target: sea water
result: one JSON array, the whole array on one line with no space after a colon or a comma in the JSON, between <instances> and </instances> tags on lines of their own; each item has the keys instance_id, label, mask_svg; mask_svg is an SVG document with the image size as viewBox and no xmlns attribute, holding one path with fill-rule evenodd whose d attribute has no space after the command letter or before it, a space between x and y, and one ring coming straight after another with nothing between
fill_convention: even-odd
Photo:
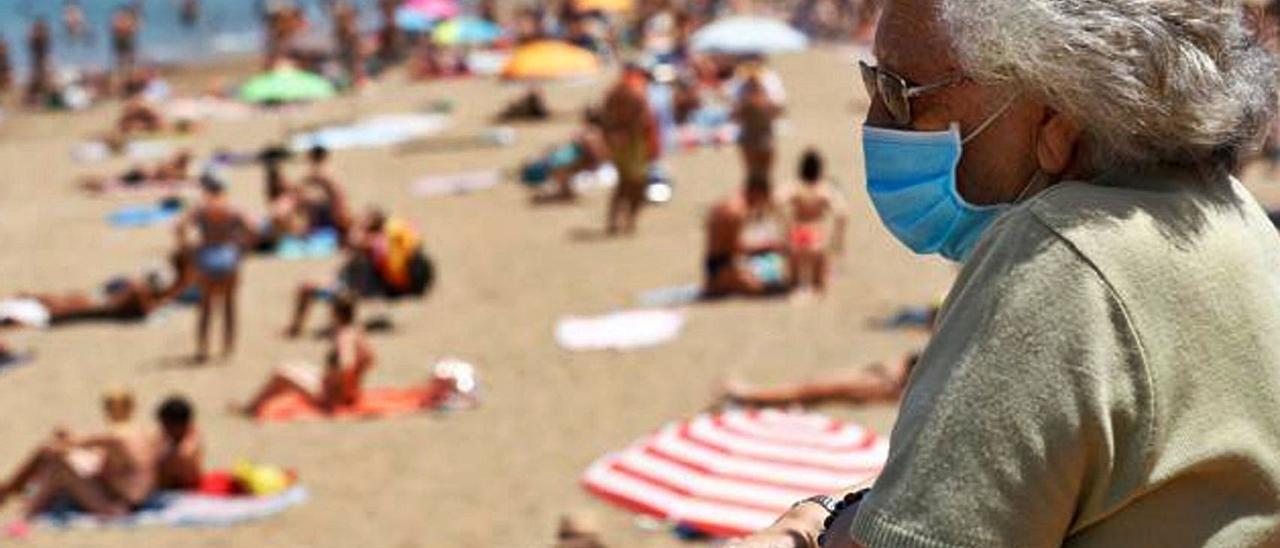
<instances>
[{"instance_id":1,"label":"sea water","mask_svg":"<svg viewBox=\"0 0 1280 548\"><path fill-rule=\"evenodd\" d=\"M253 54L261 51L264 38L261 15L264 3L276 0L200 0L200 18L193 27L184 26L180 14L181 0L0 0L0 34L9 44L11 61L22 73L29 62L26 39L30 24L38 17L43 17L53 29L53 52L59 66L101 69L109 67L112 60L109 25L113 13L124 5L137 5L141 7L142 23L138 38L140 60L152 64L174 64ZM312 32L326 33L330 30L327 6L333 0L295 0L304 9ZM77 3L85 13L90 32L83 38L71 37L63 24L63 8L69 1ZM373 29L380 24L375 0L349 0L360 9L362 28Z\"/></svg>"}]
</instances>

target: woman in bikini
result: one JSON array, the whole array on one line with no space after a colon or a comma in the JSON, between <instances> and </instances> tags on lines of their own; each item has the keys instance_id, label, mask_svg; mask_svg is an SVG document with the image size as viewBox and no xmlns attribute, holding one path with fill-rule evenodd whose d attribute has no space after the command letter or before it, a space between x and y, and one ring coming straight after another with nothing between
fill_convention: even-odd
<instances>
[{"instance_id":1,"label":"woman in bikini","mask_svg":"<svg viewBox=\"0 0 1280 548\"><path fill-rule=\"evenodd\" d=\"M204 192L202 203L190 211L176 226L179 248L184 250L189 249L190 232L198 232L193 258L195 281L200 290L199 316L195 359L198 363L207 360L209 324L215 303L222 302L224 324L223 353L228 356L234 348L236 325L236 294L239 278L239 269L243 251L250 246L254 237L244 215L230 203L225 195L226 183L214 176L205 176L201 182Z\"/></svg>"},{"instance_id":2,"label":"woman in bikini","mask_svg":"<svg viewBox=\"0 0 1280 548\"><path fill-rule=\"evenodd\" d=\"M329 411L341 406L354 404L359 398L364 378L375 364L375 354L362 329L357 322L357 299L353 294L345 293L334 298L333 307L334 330L331 339L332 347L327 356L326 365L322 370L306 364L288 364L279 368L248 404L234 407L236 411L255 417L268 402L279 396L292 393L302 395L318 408Z\"/></svg>"},{"instance_id":3,"label":"woman in bikini","mask_svg":"<svg viewBox=\"0 0 1280 548\"><path fill-rule=\"evenodd\" d=\"M789 211L790 223L788 238L793 280L800 295L806 294L811 290L820 294L825 291L829 266L828 254L843 252L843 236L847 222L846 208L839 194L831 191L824 178L824 163L822 158L815 150L809 149L802 157L799 170L800 184L786 194L784 201ZM832 230L828 234L826 225L830 217L834 219Z\"/></svg>"}]
</instances>

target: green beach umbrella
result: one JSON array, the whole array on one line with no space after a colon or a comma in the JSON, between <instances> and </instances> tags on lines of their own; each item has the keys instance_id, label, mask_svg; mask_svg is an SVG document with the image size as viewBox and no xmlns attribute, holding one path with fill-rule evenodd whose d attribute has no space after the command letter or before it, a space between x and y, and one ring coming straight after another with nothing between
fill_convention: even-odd
<instances>
[{"instance_id":1,"label":"green beach umbrella","mask_svg":"<svg viewBox=\"0 0 1280 548\"><path fill-rule=\"evenodd\" d=\"M240 96L243 101L254 103L287 103L320 100L332 97L337 93L333 84L321 76L294 68L280 68L258 75L246 83L240 90Z\"/></svg>"}]
</instances>

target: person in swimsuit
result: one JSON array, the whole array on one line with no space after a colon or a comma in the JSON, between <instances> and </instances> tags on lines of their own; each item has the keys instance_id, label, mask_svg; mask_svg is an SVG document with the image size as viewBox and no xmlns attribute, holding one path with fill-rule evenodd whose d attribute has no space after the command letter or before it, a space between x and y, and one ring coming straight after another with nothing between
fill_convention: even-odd
<instances>
[{"instance_id":1,"label":"person in swimsuit","mask_svg":"<svg viewBox=\"0 0 1280 548\"><path fill-rule=\"evenodd\" d=\"M125 6L118 9L114 14L111 21L111 31L112 45L118 77L123 79L133 74L137 59L137 33L139 29L140 19L137 6Z\"/></svg>"},{"instance_id":2,"label":"person in swimsuit","mask_svg":"<svg viewBox=\"0 0 1280 548\"><path fill-rule=\"evenodd\" d=\"M9 45L8 41L0 36L0 95L7 94L13 86L14 80L14 74Z\"/></svg>"},{"instance_id":3,"label":"person in swimsuit","mask_svg":"<svg viewBox=\"0 0 1280 548\"><path fill-rule=\"evenodd\" d=\"M739 99L733 115L740 128L738 143L744 167L748 177L756 176L771 177L775 153L775 122L781 113L781 109L771 99L765 86L757 75L750 75L742 86Z\"/></svg>"},{"instance_id":4,"label":"person in swimsuit","mask_svg":"<svg viewBox=\"0 0 1280 548\"><path fill-rule=\"evenodd\" d=\"M79 185L83 190L93 193L98 193L120 188L142 188L169 189L180 183L187 181L190 175L190 167L194 156L191 150L183 148L169 158L157 163L150 169L139 165L135 165L114 178L106 178L98 176L88 176L81 179Z\"/></svg>"},{"instance_id":5,"label":"person in swimsuit","mask_svg":"<svg viewBox=\"0 0 1280 548\"><path fill-rule=\"evenodd\" d=\"M609 203L606 225L607 234L634 233L639 212L644 204L650 165L658 156L660 147L658 121L647 101L646 88L648 84L647 75L639 66L628 66L619 81L606 96L603 111L604 138L620 178Z\"/></svg>"},{"instance_id":6,"label":"person in swimsuit","mask_svg":"<svg viewBox=\"0 0 1280 548\"><path fill-rule=\"evenodd\" d=\"M228 356L234 348L236 327L236 296L239 280L239 268L243 251L251 245L254 236L244 215L229 202L225 194L226 186L224 181L214 175L206 175L201 182L204 192L203 202L186 214L176 225L179 249L189 249L189 233L194 230L199 233L193 256L195 280L200 292L199 315L195 359L199 364L208 359L208 338L211 316L215 303L221 301L223 308L223 353Z\"/></svg>"},{"instance_id":7,"label":"person in swimsuit","mask_svg":"<svg viewBox=\"0 0 1280 548\"><path fill-rule=\"evenodd\" d=\"M195 27L199 22L201 11L201 5L200 0L182 0L180 6L179 11L180 21L183 26L190 29Z\"/></svg>"},{"instance_id":8,"label":"person in swimsuit","mask_svg":"<svg viewBox=\"0 0 1280 548\"><path fill-rule=\"evenodd\" d=\"M27 523L59 499L68 498L87 512L104 517L122 516L142 506L157 488L155 437L132 422L134 400L130 392L110 391L102 399L108 427L104 433L86 436L76 436L64 429L56 429L50 441L38 448L15 472L8 480L0 484L0 506L7 498L30 491L20 518L7 528L7 535L13 537L24 536L28 529Z\"/></svg>"},{"instance_id":9,"label":"person in swimsuit","mask_svg":"<svg viewBox=\"0 0 1280 548\"><path fill-rule=\"evenodd\" d=\"M361 48L361 37L359 28L358 15L356 8L344 0L340 0L332 4L331 13L334 32L334 39L337 46L340 66L346 76L349 85L357 88L363 86L366 80Z\"/></svg>"},{"instance_id":10,"label":"person in swimsuit","mask_svg":"<svg viewBox=\"0 0 1280 548\"><path fill-rule=\"evenodd\" d=\"M836 402L859 404L886 402L896 402L901 396L912 369L920 357L918 353L910 353L899 360L875 364L870 367L834 371L803 381L786 383L770 386L758 386L736 380L726 381L721 388L720 399L726 403L751 406L780 407Z\"/></svg>"},{"instance_id":11,"label":"person in swimsuit","mask_svg":"<svg viewBox=\"0 0 1280 548\"><path fill-rule=\"evenodd\" d=\"M298 189L298 197L302 211L307 219L308 229L312 231L322 228L330 228L345 236L352 225L352 214L345 193L328 169L329 150L322 146L315 146L308 151L309 170Z\"/></svg>"},{"instance_id":12,"label":"person in swimsuit","mask_svg":"<svg viewBox=\"0 0 1280 548\"><path fill-rule=\"evenodd\" d=\"M42 18L38 18L33 22L28 35L28 46L30 58L30 70L29 81L25 101L30 106L42 105L52 91L52 73L51 58L52 36L49 24Z\"/></svg>"},{"instance_id":13,"label":"person in swimsuit","mask_svg":"<svg viewBox=\"0 0 1280 548\"><path fill-rule=\"evenodd\" d=\"M703 292L706 297L722 297L732 295L764 295L786 289L789 285L786 264L786 246L780 234L781 213L774 199L771 186L768 180L758 175L748 179L744 189L726 198L712 208L707 223L707 244L704 262L704 279Z\"/></svg>"},{"instance_id":14,"label":"person in swimsuit","mask_svg":"<svg viewBox=\"0 0 1280 548\"><path fill-rule=\"evenodd\" d=\"M279 368L248 403L235 409L247 415L256 416L269 401L281 395L292 393L301 394L317 407L329 411L341 406L354 404L359 398L364 377L375 365L375 354L362 329L357 322L357 298L349 292L335 296L332 309L334 325L330 350L327 356L326 365L322 370L306 364L287 364Z\"/></svg>"},{"instance_id":15,"label":"person in swimsuit","mask_svg":"<svg viewBox=\"0 0 1280 548\"><path fill-rule=\"evenodd\" d=\"M169 490L197 490L203 474L203 445L202 438L194 425L195 412L193 407L187 399L181 396L170 396L159 405L155 414L160 430L156 446L157 452L156 481L158 489Z\"/></svg>"},{"instance_id":16,"label":"person in swimsuit","mask_svg":"<svg viewBox=\"0 0 1280 548\"><path fill-rule=\"evenodd\" d=\"M18 299L35 301L47 311L49 325L56 325L77 322L101 320L122 321L138 321L147 318L150 313L180 296L190 284L190 272L187 255L179 251L170 256L171 271L153 270L136 277L119 277L109 280L98 290L92 293L74 292L57 294L51 293L19 293Z\"/></svg>"},{"instance_id":17,"label":"person in swimsuit","mask_svg":"<svg viewBox=\"0 0 1280 548\"><path fill-rule=\"evenodd\" d=\"M799 166L800 184L788 192L783 201L788 208L791 222L788 234L793 279L798 289L806 292L810 290L822 293L826 287L829 268L829 253L842 253L847 211L844 202L838 193L832 191L824 179L824 160L815 150L810 149L804 153ZM829 238L824 226L830 217L834 219L832 231Z\"/></svg>"}]
</instances>

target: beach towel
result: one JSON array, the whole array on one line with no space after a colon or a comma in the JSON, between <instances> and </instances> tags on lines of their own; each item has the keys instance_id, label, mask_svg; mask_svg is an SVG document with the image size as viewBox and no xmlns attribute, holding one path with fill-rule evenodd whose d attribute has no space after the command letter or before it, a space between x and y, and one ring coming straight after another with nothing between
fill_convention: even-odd
<instances>
[{"instance_id":1,"label":"beach towel","mask_svg":"<svg viewBox=\"0 0 1280 548\"><path fill-rule=\"evenodd\" d=\"M354 405L339 407L330 414L314 405L300 394L289 394L276 397L266 403L256 418L261 422L280 423L313 420L368 420L414 414L433 409L438 399L437 392L426 386L404 388L372 388L362 391L360 399Z\"/></svg>"},{"instance_id":2,"label":"beach towel","mask_svg":"<svg viewBox=\"0 0 1280 548\"><path fill-rule=\"evenodd\" d=\"M50 320L50 314L47 308L37 300L25 298L0 299L0 325L12 324L32 328L45 328L49 326Z\"/></svg>"},{"instance_id":3,"label":"beach towel","mask_svg":"<svg viewBox=\"0 0 1280 548\"><path fill-rule=\"evenodd\" d=\"M278 494L269 497L207 495L191 492L165 492L154 497L146 503L142 509L128 516L110 519L97 517L69 508L56 509L40 516L39 523L58 528L100 528L152 526L191 527L224 527L266 518L280 513L291 507L305 503L310 496L304 487L296 485Z\"/></svg>"},{"instance_id":4,"label":"beach towel","mask_svg":"<svg viewBox=\"0 0 1280 548\"><path fill-rule=\"evenodd\" d=\"M438 134L449 126L451 118L447 115L435 113L403 114L377 116L365 119L350 125L328 127L294 136L290 144L290 149L299 153L304 152L317 145L321 145L331 150L387 147L401 144Z\"/></svg>"},{"instance_id":5,"label":"beach towel","mask_svg":"<svg viewBox=\"0 0 1280 548\"><path fill-rule=\"evenodd\" d=\"M166 116L171 119L196 121L207 120L230 121L247 119L255 113L255 109L240 102L208 96L191 98L182 98L171 100L163 105L163 110Z\"/></svg>"},{"instance_id":6,"label":"beach towel","mask_svg":"<svg viewBox=\"0 0 1280 548\"><path fill-rule=\"evenodd\" d=\"M120 155L135 162L153 161L165 158L171 155L173 150L173 145L165 141L150 140L148 141L135 141L125 144ZM71 158L78 163L94 163L104 161L116 157L116 155L108 144L102 141L91 141L75 144L71 150Z\"/></svg>"},{"instance_id":7,"label":"beach towel","mask_svg":"<svg viewBox=\"0 0 1280 548\"><path fill-rule=\"evenodd\" d=\"M340 246L337 232L332 229L327 228L317 230L304 237L285 236L276 245L275 253L276 257L287 260L293 260L316 259L332 257L338 253Z\"/></svg>"},{"instance_id":8,"label":"beach towel","mask_svg":"<svg viewBox=\"0 0 1280 548\"><path fill-rule=\"evenodd\" d=\"M569 317L559 320L555 328L555 337L560 347L574 351L609 350L627 350L655 346L671 341L679 335L686 319L682 312L663 310L638 310L621 312L595 317Z\"/></svg>"},{"instance_id":9,"label":"beach towel","mask_svg":"<svg viewBox=\"0 0 1280 548\"><path fill-rule=\"evenodd\" d=\"M683 306L695 303L702 299L703 294L702 285L696 283L659 288L642 292L638 296L638 302L643 306L649 308L666 308Z\"/></svg>"},{"instance_id":10,"label":"beach towel","mask_svg":"<svg viewBox=\"0 0 1280 548\"><path fill-rule=\"evenodd\" d=\"M181 208L174 207L170 204L148 204L140 205L124 206L108 214L107 221L111 226L119 228L142 228L164 223L174 220L181 212Z\"/></svg>"},{"instance_id":11,"label":"beach towel","mask_svg":"<svg viewBox=\"0 0 1280 548\"><path fill-rule=\"evenodd\" d=\"M425 197L444 195L454 195L470 193L494 187L502 182L502 174L496 170L483 171L434 176L428 176L411 183L410 190L415 195Z\"/></svg>"}]
</instances>

